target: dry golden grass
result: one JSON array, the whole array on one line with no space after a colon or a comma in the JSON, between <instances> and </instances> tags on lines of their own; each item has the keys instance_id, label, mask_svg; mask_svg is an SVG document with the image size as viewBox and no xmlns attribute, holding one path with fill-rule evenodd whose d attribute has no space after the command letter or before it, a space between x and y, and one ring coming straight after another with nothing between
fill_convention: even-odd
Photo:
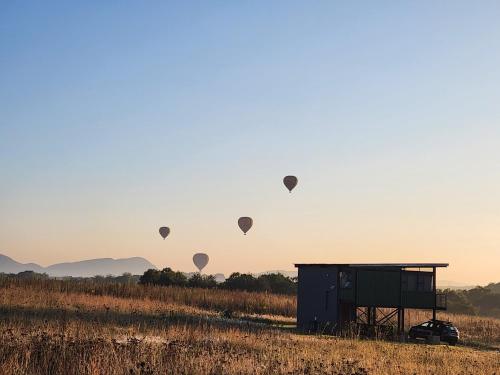
<instances>
[{"instance_id":1,"label":"dry golden grass","mask_svg":"<svg viewBox=\"0 0 500 375\"><path fill-rule=\"evenodd\" d=\"M178 298L184 292L172 289L142 295L129 293L127 297L112 293L96 295L77 288L60 289L44 283L45 288L36 286L32 281L0 284L0 374L268 374L500 374L500 353L493 351L478 350L466 347L431 346L422 344L405 344L296 334L293 330L267 324L293 322L286 314L262 315L241 306L249 306L237 301L237 292L191 290L189 295L194 299L204 294L206 299L215 298L218 304L204 303ZM454 316L452 320L468 327L481 327L484 322L494 324L497 334L486 333L491 341L498 340L498 321ZM259 306L259 311L279 311L283 296L255 295L261 301L279 301L276 305L265 307ZM238 319L225 319L220 311L227 309L238 311ZM254 321L268 322L263 324Z\"/></svg>"},{"instance_id":2,"label":"dry golden grass","mask_svg":"<svg viewBox=\"0 0 500 375\"><path fill-rule=\"evenodd\" d=\"M482 345L500 348L500 319L467 315L451 314L444 312L437 312L437 319L451 321L459 329L461 338L461 343L465 344L481 346ZM408 310L405 314L407 327L423 322L431 318L433 314L428 311L414 310Z\"/></svg>"},{"instance_id":3,"label":"dry golden grass","mask_svg":"<svg viewBox=\"0 0 500 375\"><path fill-rule=\"evenodd\" d=\"M296 302L295 297L283 295L226 290L171 287L165 287L159 286L95 282L87 280L78 281L54 280L25 280L0 278L0 288L5 288L17 286L44 293L49 292L78 293L96 296L102 295L143 300L147 299L175 303L207 309L221 311L228 309L242 313L279 315L294 317L296 313Z\"/></svg>"}]
</instances>

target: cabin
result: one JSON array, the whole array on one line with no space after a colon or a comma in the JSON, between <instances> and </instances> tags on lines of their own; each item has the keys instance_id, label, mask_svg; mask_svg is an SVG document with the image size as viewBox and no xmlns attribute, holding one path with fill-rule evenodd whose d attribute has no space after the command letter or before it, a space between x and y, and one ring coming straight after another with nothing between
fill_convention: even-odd
<instances>
[{"instance_id":1,"label":"cabin","mask_svg":"<svg viewBox=\"0 0 500 375\"><path fill-rule=\"evenodd\" d=\"M308 331L321 329L328 332L336 332L355 323L361 323L371 326L381 326L396 319L398 333L404 332L404 323L405 309L426 309L431 310L435 320L437 310L446 310L446 295L436 292L436 268L447 267L448 263L381 263L379 264L294 264L298 269L297 316L297 327L302 330Z\"/></svg>"}]
</instances>

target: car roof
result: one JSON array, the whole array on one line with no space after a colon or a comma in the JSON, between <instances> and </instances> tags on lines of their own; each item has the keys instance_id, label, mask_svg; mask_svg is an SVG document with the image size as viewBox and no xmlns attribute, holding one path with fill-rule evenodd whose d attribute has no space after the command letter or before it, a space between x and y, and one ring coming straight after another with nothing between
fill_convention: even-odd
<instances>
[{"instance_id":1,"label":"car roof","mask_svg":"<svg viewBox=\"0 0 500 375\"><path fill-rule=\"evenodd\" d=\"M435 320L430 319L432 320L429 320L425 323L434 323L446 325L451 325L453 324L449 321Z\"/></svg>"}]
</instances>

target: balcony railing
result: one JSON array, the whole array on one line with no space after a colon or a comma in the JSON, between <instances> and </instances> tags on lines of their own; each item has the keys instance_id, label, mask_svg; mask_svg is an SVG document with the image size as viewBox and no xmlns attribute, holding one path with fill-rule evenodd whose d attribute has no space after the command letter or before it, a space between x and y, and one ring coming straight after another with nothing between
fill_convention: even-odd
<instances>
[{"instance_id":1,"label":"balcony railing","mask_svg":"<svg viewBox=\"0 0 500 375\"><path fill-rule=\"evenodd\" d=\"M439 309L446 310L447 308L447 295L444 293L436 293L436 308Z\"/></svg>"}]
</instances>

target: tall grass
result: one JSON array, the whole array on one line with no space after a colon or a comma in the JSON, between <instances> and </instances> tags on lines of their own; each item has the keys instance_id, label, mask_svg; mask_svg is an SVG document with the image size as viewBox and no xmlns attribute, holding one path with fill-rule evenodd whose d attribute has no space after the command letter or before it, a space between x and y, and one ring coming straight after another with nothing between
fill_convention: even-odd
<instances>
[{"instance_id":1,"label":"tall grass","mask_svg":"<svg viewBox=\"0 0 500 375\"><path fill-rule=\"evenodd\" d=\"M260 333L241 333L237 331L220 331L216 329L205 330L201 328L189 329L178 327L164 331L160 340L155 341L131 337L118 341L110 335L95 336L89 329L74 336L56 332L32 330L28 332L2 332L0 339L0 371L5 374L149 374L394 374L493 374L499 371L497 353L476 351L468 349L440 347L429 347L421 345L398 345L384 342L345 340L330 338L297 336L278 332Z\"/></svg>"},{"instance_id":2,"label":"tall grass","mask_svg":"<svg viewBox=\"0 0 500 375\"><path fill-rule=\"evenodd\" d=\"M96 282L92 280L26 280L11 278L0 278L0 288L7 288L15 286L41 292L80 293L97 296L112 296L124 298L145 299L167 302L180 303L185 305L220 311L226 310L247 313L279 315L293 317L296 313L296 299L292 296L258 292L233 291L217 289L208 289L160 286L101 282Z\"/></svg>"},{"instance_id":3,"label":"tall grass","mask_svg":"<svg viewBox=\"0 0 500 375\"><path fill-rule=\"evenodd\" d=\"M458 314L452 314L441 311L437 312L437 319L448 321L450 321L460 330L461 342L473 345L478 344L484 344L492 346L500 347L500 319ZM405 313L405 319L406 327L408 328L413 325L423 322L431 318L432 314L428 311L418 310L407 310Z\"/></svg>"},{"instance_id":4,"label":"tall grass","mask_svg":"<svg viewBox=\"0 0 500 375\"><path fill-rule=\"evenodd\" d=\"M294 298L256 293L154 287L106 285L68 281L4 281L0 281L0 374L251 374L492 374L500 372L500 353L492 351L482 351L464 347L433 346L357 340L295 334L292 330L275 325L255 323L257 317L269 322L293 321L293 313L282 314L295 304ZM454 316L462 332L491 323L488 329L480 332L494 340L498 339L498 321ZM227 318L223 311L230 309L239 319ZM415 315L412 319L426 319L425 315Z\"/></svg>"},{"instance_id":5,"label":"tall grass","mask_svg":"<svg viewBox=\"0 0 500 375\"><path fill-rule=\"evenodd\" d=\"M132 302L141 306L156 306L156 313L168 311L168 306L173 305L177 311L190 307L200 309L202 315L212 314L219 315L223 312L231 316L248 315L263 315L280 316L279 321L291 323L296 314L296 298L293 296L254 292L232 291L224 290L158 286L101 282L90 280L26 280L11 278L0 278L0 290L4 290L0 298L7 298L8 295L31 296L33 302L37 297L43 301L50 300L49 292L53 292L52 297L57 295L59 299L66 299L68 295L80 296L79 299L111 304L105 297L120 297L126 306ZM500 346L500 320L496 319L466 315L450 314L439 310L437 318L451 321L459 328L463 342ZM430 311L408 309L405 313L406 328L432 318ZM18 302L24 298L12 297ZM128 311L125 307L122 311Z\"/></svg>"}]
</instances>

